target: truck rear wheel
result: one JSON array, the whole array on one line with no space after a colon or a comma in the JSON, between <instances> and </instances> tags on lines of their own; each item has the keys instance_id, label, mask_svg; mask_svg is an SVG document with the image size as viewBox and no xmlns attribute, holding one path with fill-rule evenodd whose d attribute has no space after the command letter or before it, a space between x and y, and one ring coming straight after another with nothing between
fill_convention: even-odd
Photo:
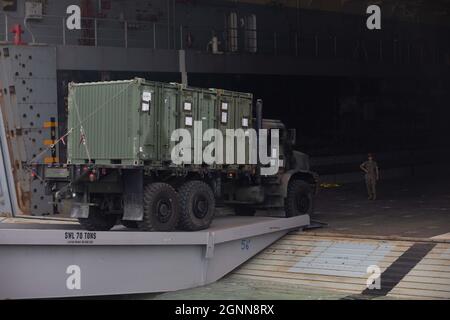
<instances>
[{"instance_id":1,"label":"truck rear wheel","mask_svg":"<svg viewBox=\"0 0 450 320\"><path fill-rule=\"evenodd\" d=\"M210 187L205 183L201 181L191 181L184 184L179 190L181 211L180 212L180 221L179 225L180 229L188 231L196 231L206 229L209 227L214 217L215 209L215 199L214 194Z\"/></svg>"},{"instance_id":2,"label":"truck rear wheel","mask_svg":"<svg viewBox=\"0 0 450 320\"><path fill-rule=\"evenodd\" d=\"M303 181L299 180L295 180L289 183L287 197L285 200L285 207L286 217L292 217L307 214L311 215L313 212L313 192L310 185Z\"/></svg>"},{"instance_id":3,"label":"truck rear wheel","mask_svg":"<svg viewBox=\"0 0 450 320\"><path fill-rule=\"evenodd\" d=\"M108 231L112 229L116 224L118 217L117 215L106 214L96 207L93 207L89 209L91 211L88 218L79 218L78 220L81 226L85 229L89 231Z\"/></svg>"},{"instance_id":4,"label":"truck rear wheel","mask_svg":"<svg viewBox=\"0 0 450 320\"><path fill-rule=\"evenodd\" d=\"M166 232L175 230L179 220L179 200L177 192L169 185L165 183L153 183L146 186L144 192L144 216L142 221L138 222L139 229L143 231L161 231Z\"/></svg>"}]
</instances>

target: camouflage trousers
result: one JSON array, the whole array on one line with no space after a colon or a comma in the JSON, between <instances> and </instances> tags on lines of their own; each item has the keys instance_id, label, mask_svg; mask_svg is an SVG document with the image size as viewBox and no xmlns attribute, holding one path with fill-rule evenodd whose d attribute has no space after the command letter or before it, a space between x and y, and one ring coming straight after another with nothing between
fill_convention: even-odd
<instances>
[{"instance_id":1,"label":"camouflage trousers","mask_svg":"<svg viewBox=\"0 0 450 320\"><path fill-rule=\"evenodd\" d=\"M376 199L377 195L376 187L377 183L376 177L370 175L366 175L365 178L367 190L369 197L370 198L374 200Z\"/></svg>"}]
</instances>

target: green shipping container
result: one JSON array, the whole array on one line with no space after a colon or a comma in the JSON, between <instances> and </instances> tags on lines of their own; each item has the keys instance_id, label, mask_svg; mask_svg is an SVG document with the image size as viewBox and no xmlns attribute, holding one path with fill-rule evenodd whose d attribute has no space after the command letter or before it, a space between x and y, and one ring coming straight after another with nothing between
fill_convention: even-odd
<instances>
[{"instance_id":1,"label":"green shipping container","mask_svg":"<svg viewBox=\"0 0 450 320\"><path fill-rule=\"evenodd\" d=\"M70 83L69 90L68 128L71 133L68 138L68 164L84 164L90 161L97 164L114 165L150 165L157 166L170 162L174 143L170 141L172 133L176 128L186 128L194 137L193 126L195 121L202 121L203 132L214 127L225 133L225 129L252 128L252 94L234 92L216 89L202 89L186 87L179 84L172 84L153 82L140 79L135 80L78 84Z\"/></svg>"}]
</instances>

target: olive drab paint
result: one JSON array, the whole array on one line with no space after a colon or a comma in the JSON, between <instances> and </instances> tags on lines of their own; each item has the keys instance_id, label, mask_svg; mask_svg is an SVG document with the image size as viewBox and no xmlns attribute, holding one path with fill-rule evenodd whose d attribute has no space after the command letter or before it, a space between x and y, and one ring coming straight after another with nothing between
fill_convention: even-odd
<instances>
[{"instance_id":1,"label":"olive drab paint","mask_svg":"<svg viewBox=\"0 0 450 320\"><path fill-rule=\"evenodd\" d=\"M78 84L72 83L69 88L68 130L74 129L68 140L68 163L78 165L92 162L96 164L139 165L158 167L172 162L172 149L176 146L176 142L171 140L172 133L178 129L185 129L194 137L195 123L201 122L201 137L208 129L218 129L225 138L229 129L245 129L253 127L252 94L235 92L217 89L205 89L186 87L180 84L152 82L137 78L132 80ZM192 153L191 159L198 159L198 155L194 154L195 144L201 145L200 152L211 143L203 141L193 141L191 150L183 151ZM246 158L250 157L250 151L246 148ZM236 164L238 155L234 153L235 162Z\"/></svg>"}]
</instances>

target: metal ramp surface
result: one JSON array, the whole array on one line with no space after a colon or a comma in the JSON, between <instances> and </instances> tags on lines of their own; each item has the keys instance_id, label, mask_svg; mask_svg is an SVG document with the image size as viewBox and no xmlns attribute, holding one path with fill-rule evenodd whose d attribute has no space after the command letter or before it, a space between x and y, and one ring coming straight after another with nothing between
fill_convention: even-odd
<instances>
[{"instance_id":1,"label":"metal ramp surface","mask_svg":"<svg viewBox=\"0 0 450 320\"><path fill-rule=\"evenodd\" d=\"M0 299L51 298L165 292L191 288L211 283L221 278L289 232L310 224L309 215L290 218L248 217L221 217L216 219L210 229L198 232L149 233L120 230L109 232L88 232L80 230L78 225L54 222L50 224L44 223L0 223Z\"/></svg>"},{"instance_id":2,"label":"metal ramp surface","mask_svg":"<svg viewBox=\"0 0 450 320\"><path fill-rule=\"evenodd\" d=\"M413 239L397 240L378 238L371 239L341 235L330 235L302 233L291 233L265 250L233 273L235 277L241 278L272 281L313 287L318 289L331 290L347 293L350 298L363 299L380 298L385 297L411 299L450 299L450 241L430 239ZM374 271L368 272L370 266L379 266L380 289L371 290L367 289L367 281Z\"/></svg>"}]
</instances>

